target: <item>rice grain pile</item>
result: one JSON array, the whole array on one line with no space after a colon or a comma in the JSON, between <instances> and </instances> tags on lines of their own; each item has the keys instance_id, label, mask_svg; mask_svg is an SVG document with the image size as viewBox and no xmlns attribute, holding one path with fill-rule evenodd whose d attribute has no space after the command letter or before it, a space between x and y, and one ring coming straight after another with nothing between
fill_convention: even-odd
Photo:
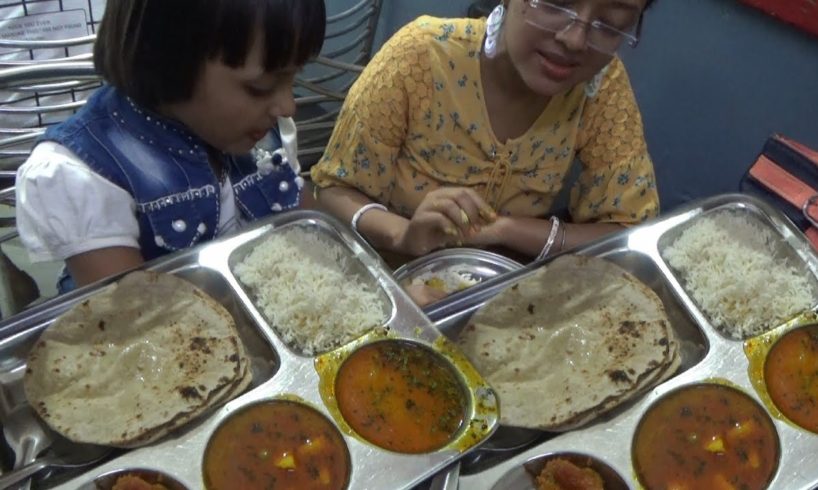
<instances>
[{"instance_id":1,"label":"rice grain pile","mask_svg":"<svg viewBox=\"0 0 818 490\"><path fill-rule=\"evenodd\" d=\"M808 279L808 272L800 272L783 257L776 256L775 244L779 239L768 229L741 216L728 212L721 212L710 216L701 218L681 234L679 238L663 251L662 255L672 268L679 272L684 281L685 288L716 328L735 339L745 339L768 331L811 307L814 302L815 292Z\"/></svg>"},{"instance_id":2,"label":"rice grain pile","mask_svg":"<svg viewBox=\"0 0 818 490\"><path fill-rule=\"evenodd\" d=\"M299 227L292 227L277 232L258 245L235 269L236 276L250 291L256 305L284 341L294 349L306 355L325 352L353 340L368 331L385 323L387 311L374 280L366 281L362 275L351 270L353 258L340 244Z\"/></svg>"}]
</instances>

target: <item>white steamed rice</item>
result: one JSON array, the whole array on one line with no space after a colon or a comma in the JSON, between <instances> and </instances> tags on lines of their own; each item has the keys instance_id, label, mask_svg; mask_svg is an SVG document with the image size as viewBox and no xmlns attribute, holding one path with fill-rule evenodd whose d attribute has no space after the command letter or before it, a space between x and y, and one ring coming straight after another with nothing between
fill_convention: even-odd
<instances>
[{"instance_id":1,"label":"white steamed rice","mask_svg":"<svg viewBox=\"0 0 818 490\"><path fill-rule=\"evenodd\" d=\"M340 244L300 227L291 227L274 233L262 242L241 262L236 266L234 271L241 282L249 289L257 307L287 344L306 355L325 352L353 340L368 331L385 323L387 311L379 293L377 283L373 280L365 282L362 275L351 270L352 256Z\"/></svg>"},{"instance_id":2,"label":"white steamed rice","mask_svg":"<svg viewBox=\"0 0 818 490\"><path fill-rule=\"evenodd\" d=\"M471 274L455 270L451 268L447 268L439 271L428 271L412 278L411 285L425 285L439 290L447 294L451 294L466 289L479 283L480 279L475 277Z\"/></svg>"},{"instance_id":3,"label":"white steamed rice","mask_svg":"<svg viewBox=\"0 0 818 490\"><path fill-rule=\"evenodd\" d=\"M720 212L698 219L661 253L664 258L683 278L685 288L714 326L733 338L743 339L760 334L783 323L813 306L815 293L808 278L809 272L797 270L786 258L775 254L777 239L769 229L751 221L747 217L728 212Z\"/></svg>"}]
</instances>

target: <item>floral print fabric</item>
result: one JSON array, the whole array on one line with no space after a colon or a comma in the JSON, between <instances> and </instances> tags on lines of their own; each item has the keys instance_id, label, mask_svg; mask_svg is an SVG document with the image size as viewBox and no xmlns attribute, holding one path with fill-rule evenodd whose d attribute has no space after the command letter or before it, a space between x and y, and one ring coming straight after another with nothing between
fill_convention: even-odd
<instances>
[{"instance_id":1,"label":"floral print fabric","mask_svg":"<svg viewBox=\"0 0 818 490\"><path fill-rule=\"evenodd\" d=\"M523 136L500 143L491 128L483 99L479 62L481 45L486 29L485 20L420 18L399 31L374 57L348 95L322 160L312 170L312 179L319 187L336 186L353 187L405 217L411 216L427 192L442 186L467 186L476 189L500 214L537 217L548 215L575 157L581 162L581 173L570 193L570 212L573 222L600 222L635 223L658 214L658 200L653 169L644 139L641 119L624 65L615 57L604 73L596 95L588 96L585 83L552 98L539 118Z\"/></svg>"}]
</instances>

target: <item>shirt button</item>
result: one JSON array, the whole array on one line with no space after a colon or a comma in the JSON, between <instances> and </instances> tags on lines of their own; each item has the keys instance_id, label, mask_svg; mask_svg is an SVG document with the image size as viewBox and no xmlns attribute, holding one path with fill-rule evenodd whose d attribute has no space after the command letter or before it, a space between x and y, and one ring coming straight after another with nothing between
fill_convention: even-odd
<instances>
[{"instance_id":1,"label":"shirt button","mask_svg":"<svg viewBox=\"0 0 818 490\"><path fill-rule=\"evenodd\" d=\"M179 219L172 221L172 226L175 231L180 233L185 231L187 226L185 221L180 219Z\"/></svg>"},{"instance_id":2,"label":"shirt button","mask_svg":"<svg viewBox=\"0 0 818 490\"><path fill-rule=\"evenodd\" d=\"M289 190L290 186L290 184L286 181L281 181L279 185L279 191L283 193L285 193Z\"/></svg>"}]
</instances>

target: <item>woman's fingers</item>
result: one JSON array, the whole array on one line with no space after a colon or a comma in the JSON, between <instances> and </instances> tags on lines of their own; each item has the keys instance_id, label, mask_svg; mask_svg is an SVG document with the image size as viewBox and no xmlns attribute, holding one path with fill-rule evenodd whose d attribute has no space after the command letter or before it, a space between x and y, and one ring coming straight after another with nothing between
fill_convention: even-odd
<instances>
[{"instance_id":1,"label":"woman's fingers","mask_svg":"<svg viewBox=\"0 0 818 490\"><path fill-rule=\"evenodd\" d=\"M422 284L412 284L405 287L405 289L412 299L420 306L425 306L440 300L448 296L445 292L437 290Z\"/></svg>"},{"instance_id":2,"label":"woman's fingers","mask_svg":"<svg viewBox=\"0 0 818 490\"><path fill-rule=\"evenodd\" d=\"M456 222L462 233L466 236L480 232L481 227L491 223L497 218L496 214L492 208L486 204L483 198L472 189L461 188L463 189L450 189L451 196L450 198L455 207L449 205L445 207L445 214L451 219Z\"/></svg>"},{"instance_id":3,"label":"woman's fingers","mask_svg":"<svg viewBox=\"0 0 818 490\"><path fill-rule=\"evenodd\" d=\"M455 199L448 197L436 200L433 205L433 211L447 218L459 234L464 236L470 233L472 225L471 216L460 205Z\"/></svg>"},{"instance_id":4,"label":"woman's fingers","mask_svg":"<svg viewBox=\"0 0 818 490\"><path fill-rule=\"evenodd\" d=\"M463 188L460 196L458 196L458 202L464 200L468 200L475 209L474 213L479 216L482 222L486 224L492 223L497 219L497 215L494 209L486 203L482 196L479 195L474 189L468 188Z\"/></svg>"}]
</instances>

